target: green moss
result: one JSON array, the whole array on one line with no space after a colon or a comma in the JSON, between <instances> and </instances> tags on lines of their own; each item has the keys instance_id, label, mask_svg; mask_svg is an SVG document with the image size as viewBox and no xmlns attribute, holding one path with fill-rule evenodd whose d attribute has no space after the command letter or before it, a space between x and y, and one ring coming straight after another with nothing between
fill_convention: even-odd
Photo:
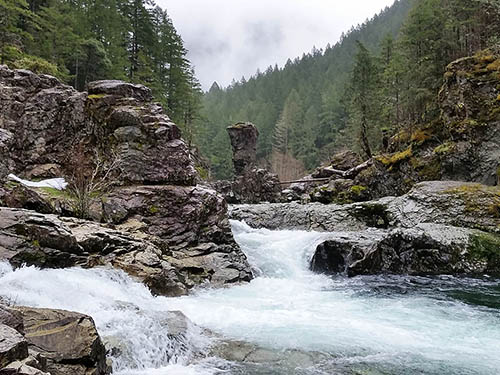
<instances>
[{"instance_id":1,"label":"green moss","mask_svg":"<svg viewBox=\"0 0 500 375\"><path fill-rule=\"evenodd\" d=\"M456 144L455 142L446 142L434 148L433 152L437 154L446 154L455 150Z\"/></svg>"},{"instance_id":2,"label":"green moss","mask_svg":"<svg viewBox=\"0 0 500 375\"><path fill-rule=\"evenodd\" d=\"M43 188L38 188L39 190L53 198L63 198L70 199L71 197L71 195L65 190L59 190L54 188L46 187L41 187Z\"/></svg>"},{"instance_id":3,"label":"green moss","mask_svg":"<svg viewBox=\"0 0 500 375\"><path fill-rule=\"evenodd\" d=\"M32 243L33 246L39 248L40 246L40 244L38 240L33 240Z\"/></svg>"},{"instance_id":4,"label":"green moss","mask_svg":"<svg viewBox=\"0 0 500 375\"><path fill-rule=\"evenodd\" d=\"M363 192L367 190L367 187L360 185L355 185L351 187L350 190L353 194L358 195L362 194Z\"/></svg>"},{"instance_id":5,"label":"green moss","mask_svg":"<svg viewBox=\"0 0 500 375\"><path fill-rule=\"evenodd\" d=\"M432 161L432 162L422 165L418 173L421 178L425 180L439 180L441 177L441 164L436 160Z\"/></svg>"},{"instance_id":6,"label":"green moss","mask_svg":"<svg viewBox=\"0 0 500 375\"><path fill-rule=\"evenodd\" d=\"M495 265L498 269L500 261L500 236L495 234L489 233L482 233L480 234L474 234L470 236L469 249L469 253L472 259L478 260L487 261L489 265Z\"/></svg>"},{"instance_id":7,"label":"green moss","mask_svg":"<svg viewBox=\"0 0 500 375\"><path fill-rule=\"evenodd\" d=\"M496 218L500 218L500 198L499 200L489 205L488 209L488 213L492 216Z\"/></svg>"},{"instance_id":8,"label":"green moss","mask_svg":"<svg viewBox=\"0 0 500 375\"><path fill-rule=\"evenodd\" d=\"M4 185L5 188L9 190L13 189L20 185L19 183L12 181L7 181Z\"/></svg>"},{"instance_id":9,"label":"green moss","mask_svg":"<svg viewBox=\"0 0 500 375\"><path fill-rule=\"evenodd\" d=\"M88 95L88 99L95 100L101 99L102 98L108 95L104 94L90 94L92 95Z\"/></svg>"},{"instance_id":10,"label":"green moss","mask_svg":"<svg viewBox=\"0 0 500 375\"><path fill-rule=\"evenodd\" d=\"M500 187L496 186L488 186L477 183L468 183L470 184L465 184L453 189L446 190L445 193L473 193L476 197L479 193L483 193L487 195L497 196L500 197Z\"/></svg>"},{"instance_id":11,"label":"green moss","mask_svg":"<svg viewBox=\"0 0 500 375\"><path fill-rule=\"evenodd\" d=\"M405 150L400 152L399 152L391 154L381 155L375 157L376 159L386 166L391 167L396 164L397 164L402 161L408 159L413 155L411 146Z\"/></svg>"},{"instance_id":12,"label":"green moss","mask_svg":"<svg viewBox=\"0 0 500 375\"><path fill-rule=\"evenodd\" d=\"M209 173L207 169L203 168L204 167L197 165L199 166L195 166L195 168L199 175L202 180L208 180L209 176Z\"/></svg>"},{"instance_id":13,"label":"green moss","mask_svg":"<svg viewBox=\"0 0 500 375\"><path fill-rule=\"evenodd\" d=\"M153 205L154 206L150 206L148 210L150 212L148 213L155 214L159 212L159 208L158 207Z\"/></svg>"},{"instance_id":14,"label":"green moss","mask_svg":"<svg viewBox=\"0 0 500 375\"><path fill-rule=\"evenodd\" d=\"M498 59L494 61L487 65L486 69L489 71L500 71L500 59Z\"/></svg>"},{"instance_id":15,"label":"green moss","mask_svg":"<svg viewBox=\"0 0 500 375\"><path fill-rule=\"evenodd\" d=\"M424 129L419 129L415 131L414 131L411 136L411 141L416 143L420 145L421 144L430 139L431 137L430 131L428 129L422 130Z\"/></svg>"}]
</instances>

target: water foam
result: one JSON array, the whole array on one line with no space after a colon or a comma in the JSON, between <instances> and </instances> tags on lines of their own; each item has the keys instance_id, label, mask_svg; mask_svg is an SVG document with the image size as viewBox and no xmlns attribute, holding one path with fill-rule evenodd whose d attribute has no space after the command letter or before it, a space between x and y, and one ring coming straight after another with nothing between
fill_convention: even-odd
<instances>
[{"instance_id":1,"label":"water foam","mask_svg":"<svg viewBox=\"0 0 500 375\"><path fill-rule=\"evenodd\" d=\"M121 342L127 348L114 361L119 375L159 374L218 374L223 367L211 359L192 364L193 353L203 351L209 343L202 333L191 326L187 343L181 346L168 340L168 328L161 320L166 310L181 310L195 323L232 339L245 340L272 349L294 349L327 353L329 359L314 364L312 368L297 370L296 374L348 373L337 369L377 369L386 374L461 374L487 375L500 373L500 309L470 304L447 295L443 290L468 288L469 293L480 290L500 296L500 283L494 280L487 283L477 280L469 282L448 278L443 281L424 278L410 279L406 277L378 278L362 277L351 279L313 274L308 270L308 263L316 245L332 234L295 231L254 230L243 223L232 222L235 238L247 255L258 276L251 283L218 290L199 290L194 295L175 298L153 297L143 285L135 282L122 272L108 269L91 269L39 270L31 266L13 271L4 263L0 265L0 295L6 296L19 304L76 310L93 316L102 336ZM277 374L286 373L272 370Z\"/></svg>"}]
</instances>

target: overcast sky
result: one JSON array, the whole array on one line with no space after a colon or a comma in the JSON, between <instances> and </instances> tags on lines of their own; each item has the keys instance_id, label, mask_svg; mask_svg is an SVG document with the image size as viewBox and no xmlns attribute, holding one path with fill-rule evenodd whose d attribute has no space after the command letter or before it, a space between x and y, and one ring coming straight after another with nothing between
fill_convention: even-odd
<instances>
[{"instance_id":1,"label":"overcast sky","mask_svg":"<svg viewBox=\"0 0 500 375\"><path fill-rule=\"evenodd\" d=\"M215 80L222 86L227 86L234 77L238 81L243 75L247 78L252 75L259 69L263 71L270 65L277 63L280 67L287 61L310 51L312 47L323 48L329 43L333 45L339 38L342 32L372 16L387 6L392 4L395 0L156 0L169 13L189 52L188 57L195 67L196 74L204 89L208 89Z\"/></svg>"}]
</instances>

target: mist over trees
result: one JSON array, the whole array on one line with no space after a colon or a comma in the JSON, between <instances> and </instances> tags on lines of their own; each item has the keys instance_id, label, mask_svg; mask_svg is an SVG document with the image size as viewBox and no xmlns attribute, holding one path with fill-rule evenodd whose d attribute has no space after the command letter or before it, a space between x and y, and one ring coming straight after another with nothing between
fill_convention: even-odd
<instances>
[{"instance_id":1,"label":"mist over trees","mask_svg":"<svg viewBox=\"0 0 500 375\"><path fill-rule=\"evenodd\" d=\"M79 90L84 90L88 82L101 79L118 79L144 84L152 89L156 100L163 104L172 118L182 127L189 128L199 110L201 91L191 66L186 57L187 51L168 14L151 0L0 0L0 62L15 68L23 68L56 76Z\"/></svg>"},{"instance_id":2,"label":"mist over trees","mask_svg":"<svg viewBox=\"0 0 500 375\"><path fill-rule=\"evenodd\" d=\"M338 43L323 50L314 49L300 58L289 60L282 69L275 66L244 81L235 82L225 89L214 84L203 100L202 121L198 123L198 142L204 154L210 159L213 173L217 178L230 178L230 149L225 131L226 126L238 121L250 121L256 124L261 134L258 147L258 156L261 162L277 172L282 180L297 177L316 166L335 152L347 148L356 150L366 157L383 150L384 138L395 133L403 127L432 120L437 114L436 96L442 83L442 78L446 65L457 58L469 55L498 41L500 12L498 2L491 0L398 0L390 7L343 35Z\"/></svg>"},{"instance_id":3,"label":"mist over trees","mask_svg":"<svg viewBox=\"0 0 500 375\"><path fill-rule=\"evenodd\" d=\"M256 124L260 132L258 158L261 164L270 167L284 179L293 179L301 176L342 149L354 149L365 157L384 151L384 140L406 127L430 121L438 115L436 99L446 65L456 59L500 42L500 6L498 0L396 0L392 6L345 33L335 45L321 49L313 48L311 52L287 62L283 67L271 66L249 78L234 82L225 89L214 83L207 93L202 93L181 38L167 12L150 0L0 0L0 62L14 68L22 68L53 75L82 91L88 82L100 79L119 79L147 85L172 119L182 127L184 137L190 145L196 145L211 165L211 176L217 178L230 178L232 174L231 149L225 127L241 121L250 121Z\"/></svg>"}]
</instances>

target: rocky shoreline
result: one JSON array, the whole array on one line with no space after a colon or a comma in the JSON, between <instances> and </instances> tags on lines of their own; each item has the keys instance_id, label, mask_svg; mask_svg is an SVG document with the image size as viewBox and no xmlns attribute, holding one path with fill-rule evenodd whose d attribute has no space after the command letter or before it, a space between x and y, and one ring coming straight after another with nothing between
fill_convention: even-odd
<instances>
[{"instance_id":1,"label":"rocky shoreline","mask_svg":"<svg viewBox=\"0 0 500 375\"><path fill-rule=\"evenodd\" d=\"M500 218L494 211L500 196L500 188L480 184L451 181L431 181L418 184L408 193L399 197L387 197L372 201L342 205L285 203L250 205L235 205L230 208L230 218L243 221L255 228L310 230L332 232L331 239L319 246L311 262L311 270L329 273L345 273L349 275L388 273L420 275L451 274L481 275L485 274L500 275Z\"/></svg>"},{"instance_id":2,"label":"rocky shoreline","mask_svg":"<svg viewBox=\"0 0 500 375\"><path fill-rule=\"evenodd\" d=\"M329 178L324 186L298 182L282 193L276 176L257 166L255 153L258 131L253 124L241 123L229 128L237 175L233 181L208 183L201 180L190 151L178 128L152 99L151 89L119 81L89 82L88 92L78 92L53 77L0 67L0 259L17 268L24 265L49 268L106 266L119 269L146 285L155 296L184 296L197 287L221 287L249 282L254 277L248 260L234 239L229 219L244 221L253 228L286 229L331 232L326 240L317 247L310 261L311 271L351 276L381 274L500 276L500 190L498 184L498 144L497 92L489 79L459 73L481 63L474 57L451 64L440 98L442 105L441 125L450 137L436 144L435 128L416 129L426 136L416 139L409 133L402 152L389 144L392 153L363 162L352 152L345 153L307 178ZM103 344L91 317L67 311L0 305L0 374L51 375L103 375L111 372L112 365L105 357L114 344ZM280 362L287 354L305 360L315 353L277 353L242 342L225 342L213 352L230 360L258 362L261 356ZM68 191L29 187L8 180L8 173L35 180L64 176L69 181ZM463 113L482 114L471 95L479 86L488 114L479 125ZM187 325L187 317L174 315L172 327ZM459 101L466 110L457 112L451 103ZM226 202L249 203L228 207ZM478 161L479 167L473 170L471 160ZM289 203L258 203L264 201Z\"/></svg>"}]
</instances>

